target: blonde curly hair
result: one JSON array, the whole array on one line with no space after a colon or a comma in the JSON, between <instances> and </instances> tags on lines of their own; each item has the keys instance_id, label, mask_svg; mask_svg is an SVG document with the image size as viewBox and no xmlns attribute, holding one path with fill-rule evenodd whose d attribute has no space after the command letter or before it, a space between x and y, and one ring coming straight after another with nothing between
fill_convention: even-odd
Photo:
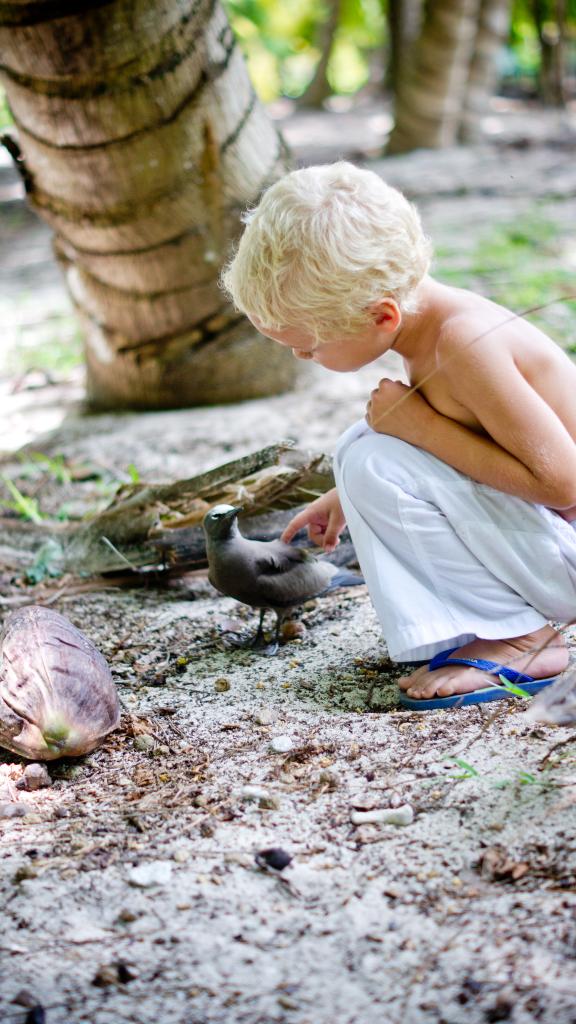
<instances>
[{"instance_id":1,"label":"blonde curly hair","mask_svg":"<svg viewBox=\"0 0 576 1024\"><path fill-rule=\"evenodd\" d=\"M305 328L318 342L327 341L336 333L343 336L367 325L370 307L385 296L394 298L403 312L415 312L415 290L429 268L432 250L430 240L424 235L417 209L400 193L375 174L345 161L295 170L276 182L263 195L258 205L244 215L245 229L236 252L222 273L221 282L238 309L273 331L291 327Z\"/></svg>"}]
</instances>

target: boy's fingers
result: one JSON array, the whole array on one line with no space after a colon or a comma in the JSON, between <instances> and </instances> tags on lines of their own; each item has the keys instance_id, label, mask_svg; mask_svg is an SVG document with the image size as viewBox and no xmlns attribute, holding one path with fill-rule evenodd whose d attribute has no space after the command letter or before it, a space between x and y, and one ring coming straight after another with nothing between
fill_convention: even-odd
<instances>
[{"instance_id":1,"label":"boy's fingers","mask_svg":"<svg viewBox=\"0 0 576 1024\"><path fill-rule=\"evenodd\" d=\"M281 535L281 540L288 544L302 526L308 525L308 510L306 509L297 514L288 524Z\"/></svg>"},{"instance_id":2,"label":"boy's fingers","mask_svg":"<svg viewBox=\"0 0 576 1024\"><path fill-rule=\"evenodd\" d=\"M328 552L332 552L336 547L339 543L339 537L337 533L331 532L327 532L323 539L323 544L324 550Z\"/></svg>"}]
</instances>

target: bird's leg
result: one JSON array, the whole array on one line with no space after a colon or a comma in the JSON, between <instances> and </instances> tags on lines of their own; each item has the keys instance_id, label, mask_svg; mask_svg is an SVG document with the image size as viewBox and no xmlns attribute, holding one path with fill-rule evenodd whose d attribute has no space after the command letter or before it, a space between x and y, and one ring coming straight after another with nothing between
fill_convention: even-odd
<instances>
[{"instance_id":1,"label":"bird's leg","mask_svg":"<svg viewBox=\"0 0 576 1024\"><path fill-rule=\"evenodd\" d=\"M258 650L264 656L273 656L278 653L281 627L284 620L285 614L276 610L276 623L274 636L271 642L267 644L264 633L263 626L266 609L261 609L257 631L251 639L244 636L230 632L225 635L228 643L235 647Z\"/></svg>"},{"instance_id":2,"label":"bird's leg","mask_svg":"<svg viewBox=\"0 0 576 1024\"><path fill-rule=\"evenodd\" d=\"M260 610L260 614L258 626L257 631L250 644L251 647L256 647L260 645L264 640L263 625L266 609L264 608Z\"/></svg>"},{"instance_id":3,"label":"bird's leg","mask_svg":"<svg viewBox=\"0 0 576 1024\"><path fill-rule=\"evenodd\" d=\"M274 637L271 643L262 648L261 654L269 657L277 654L279 649L280 633L281 628L285 615L276 610L276 624Z\"/></svg>"},{"instance_id":4,"label":"bird's leg","mask_svg":"<svg viewBox=\"0 0 576 1024\"><path fill-rule=\"evenodd\" d=\"M254 636L250 637L230 631L226 633L227 642L233 646L247 649L260 647L265 644L263 629L263 624L266 610L264 607L260 612L258 627Z\"/></svg>"}]
</instances>

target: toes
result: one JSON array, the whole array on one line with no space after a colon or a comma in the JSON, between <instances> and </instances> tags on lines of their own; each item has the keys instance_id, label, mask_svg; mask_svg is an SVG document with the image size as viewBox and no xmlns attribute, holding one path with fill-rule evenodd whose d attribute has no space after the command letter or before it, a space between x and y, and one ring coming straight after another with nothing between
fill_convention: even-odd
<instances>
[{"instance_id":1,"label":"toes","mask_svg":"<svg viewBox=\"0 0 576 1024\"><path fill-rule=\"evenodd\" d=\"M398 679L398 687L403 690L408 690L408 688L417 684L421 680L427 678L429 674L427 666L424 666L409 675L403 676Z\"/></svg>"},{"instance_id":2,"label":"toes","mask_svg":"<svg viewBox=\"0 0 576 1024\"><path fill-rule=\"evenodd\" d=\"M436 695L437 691L437 681L431 678L427 683L421 682L413 683L407 687L406 692L409 697L416 699L427 699Z\"/></svg>"},{"instance_id":3,"label":"toes","mask_svg":"<svg viewBox=\"0 0 576 1024\"><path fill-rule=\"evenodd\" d=\"M400 688L405 691L408 696L414 699L429 699L435 697L448 697L459 694L464 694L490 685L490 679L483 673L471 668L446 669L430 673L426 667L424 671L419 670L411 676L404 677L399 682Z\"/></svg>"}]
</instances>

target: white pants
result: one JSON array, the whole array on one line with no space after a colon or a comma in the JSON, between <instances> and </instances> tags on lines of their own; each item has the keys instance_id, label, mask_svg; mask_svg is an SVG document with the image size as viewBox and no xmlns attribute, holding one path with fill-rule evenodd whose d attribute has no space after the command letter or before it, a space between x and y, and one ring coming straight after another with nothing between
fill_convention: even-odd
<instances>
[{"instance_id":1,"label":"white pants","mask_svg":"<svg viewBox=\"0 0 576 1024\"><path fill-rule=\"evenodd\" d=\"M447 648L460 646L478 637L490 639L517 637L544 626L549 620L568 622L576 617L576 529L552 511L475 482L433 456L399 439L376 433L362 420L342 434L333 460L337 488L357 555L392 659L399 661L424 660Z\"/></svg>"}]
</instances>

